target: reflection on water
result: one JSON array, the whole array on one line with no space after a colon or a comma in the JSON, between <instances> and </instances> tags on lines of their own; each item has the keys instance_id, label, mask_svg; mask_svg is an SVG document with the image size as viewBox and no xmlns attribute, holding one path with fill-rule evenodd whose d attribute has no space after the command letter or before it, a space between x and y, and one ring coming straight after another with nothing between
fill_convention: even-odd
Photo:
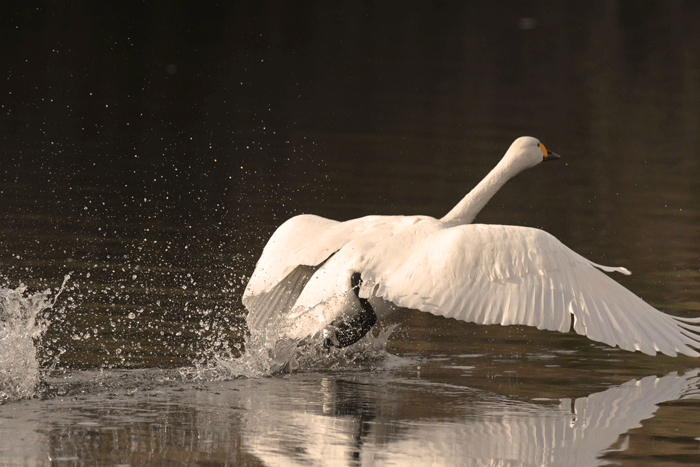
<instances>
[{"instance_id":1,"label":"reflection on water","mask_svg":"<svg viewBox=\"0 0 700 467\"><path fill-rule=\"evenodd\" d=\"M527 401L465 386L432 382L398 369L371 372L303 373L280 378L247 379L193 386L177 382L174 372L142 371L74 374L66 380L53 382L63 387L61 395L44 401L22 401L2 410L0 438L17 440L4 446L0 453L3 464L39 465L46 461L98 463L191 465L214 461L219 465L320 466L387 465L451 466L466 465L523 466L527 465L582 466L604 465L605 456L628 449L630 432L655 414L660 403L699 397L700 370L637 379L582 397ZM700 441L691 441L687 451L700 449ZM409 359L402 363L407 367L417 364Z\"/></svg>"}]
</instances>

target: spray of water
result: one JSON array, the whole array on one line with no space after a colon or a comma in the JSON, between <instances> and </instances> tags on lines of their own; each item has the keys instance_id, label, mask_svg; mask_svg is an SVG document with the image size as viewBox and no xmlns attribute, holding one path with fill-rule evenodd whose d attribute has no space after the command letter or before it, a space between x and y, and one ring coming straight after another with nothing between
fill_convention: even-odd
<instances>
[{"instance_id":1,"label":"spray of water","mask_svg":"<svg viewBox=\"0 0 700 467\"><path fill-rule=\"evenodd\" d=\"M264 333L250 335L246 337L245 352L241 357L234 357L229 354L218 354L204 365L195 365L194 367L181 369L181 376L187 380L225 380L239 378L256 378L294 371L321 371L348 370L353 368L364 369L368 367L377 368L389 355L386 350L389 337L397 325L391 325L374 334L370 332L363 339L348 347L341 349L325 349L320 341L311 341L297 347L290 359L282 364L273 357L275 347L279 344L278 335L274 330Z\"/></svg>"},{"instance_id":2,"label":"spray of water","mask_svg":"<svg viewBox=\"0 0 700 467\"><path fill-rule=\"evenodd\" d=\"M33 294L28 294L26 286L21 285L15 289L0 288L0 403L10 400L15 400L34 396L40 377L40 368L37 356L37 344L47 327L47 323L43 316L44 312L53 307L58 296L62 292L69 277L67 274L60 288L53 296L50 290Z\"/></svg>"}]
</instances>

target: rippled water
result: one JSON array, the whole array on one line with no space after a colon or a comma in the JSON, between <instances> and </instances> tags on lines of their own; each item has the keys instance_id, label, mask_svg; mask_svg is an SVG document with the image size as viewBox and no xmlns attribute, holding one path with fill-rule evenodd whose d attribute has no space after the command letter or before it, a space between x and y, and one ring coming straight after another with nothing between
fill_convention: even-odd
<instances>
[{"instance_id":1,"label":"rippled water","mask_svg":"<svg viewBox=\"0 0 700 467\"><path fill-rule=\"evenodd\" d=\"M629 267L634 275L615 279L658 308L680 316L698 316L700 267L699 42L696 31L700 10L693 2L628 2L624 1L402 5L247 4L179 9L152 5L116 10L48 4L40 8L18 7L2 17L8 40L0 42L6 69L0 126L0 465L413 465L687 465L700 461L700 410L697 359L646 356L612 349L578 336L518 327L476 326L403 309L353 348L328 354L309 347L297 356L291 372L271 376L265 343L248 338L241 295L265 242L280 223L295 214L313 213L340 220L371 214L425 214L440 217L489 171L515 137L531 133L564 159L527 171L506 185L476 221L540 227L594 262Z\"/></svg>"}]
</instances>

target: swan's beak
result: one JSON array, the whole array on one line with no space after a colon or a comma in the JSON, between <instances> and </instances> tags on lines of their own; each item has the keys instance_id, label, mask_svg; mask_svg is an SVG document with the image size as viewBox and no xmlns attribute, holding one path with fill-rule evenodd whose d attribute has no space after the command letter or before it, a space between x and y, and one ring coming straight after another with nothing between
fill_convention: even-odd
<instances>
[{"instance_id":1,"label":"swan's beak","mask_svg":"<svg viewBox=\"0 0 700 467\"><path fill-rule=\"evenodd\" d=\"M560 159L559 155L547 150L544 145L545 144L539 143L538 146L541 151L543 155L543 161L548 161Z\"/></svg>"},{"instance_id":2,"label":"swan's beak","mask_svg":"<svg viewBox=\"0 0 700 467\"><path fill-rule=\"evenodd\" d=\"M547 150L543 157L543 161L548 161L557 160L561 158L561 156L557 154Z\"/></svg>"}]
</instances>

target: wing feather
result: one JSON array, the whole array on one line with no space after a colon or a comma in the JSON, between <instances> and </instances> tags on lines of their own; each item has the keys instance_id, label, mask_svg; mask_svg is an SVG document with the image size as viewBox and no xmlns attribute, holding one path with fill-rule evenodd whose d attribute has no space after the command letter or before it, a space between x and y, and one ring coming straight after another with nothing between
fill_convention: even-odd
<instances>
[{"instance_id":1,"label":"wing feather","mask_svg":"<svg viewBox=\"0 0 700 467\"><path fill-rule=\"evenodd\" d=\"M656 310L599 270L629 273L626 269L601 266L591 262L569 249L551 235L541 230L523 227L472 224L449 228L438 232L422 242L387 279L385 275L375 294L400 306L476 323L524 324L543 329L569 331L571 324L571 314L575 317L574 330L594 340L629 350L639 350L648 354L659 352L674 356L678 353L694 356L700 355L693 347L700 348L700 319L679 319Z\"/></svg>"},{"instance_id":2,"label":"wing feather","mask_svg":"<svg viewBox=\"0 0 700 467\"><path fill-rule=\"evenodd\" d=\"M249 312L247 318L247 324L250 331L258 331L276 321L277 317L284 316L289 313L306 285L318 268L316 267L300 265L295 268L281 281L268 291L247 298L245 305Z\"/></svg>"},{"instance_id":3,"label":"wing feather","mask_svg":"<svg viewBox=\"0 0 700 467\"><path fill-rule=\"evenodd\" d=\"M316 266L324 262L333 254L349 243L363 237L371 239L374 244L393 234L392 227L401 230L403 223L410 224L419 217L387 216L369 216L344 222L340 222L313 215L299 215L288 220L276 230L266 245L246 288L243 298L244 306L250 297L266 292L283 280L298 265Z\"/></svg>"},{"instance_id":4,"label":"wing feather","mask_svg":"<svg viewBox=\"0 0 700 467\"><path fill-rule=\"evenodd\" d=\"M423 218L373 216L369 216L344 222L340 222L313 215L301 215L289 219L276 230L268 242L245 289L242 300L244 305L249 311L247 321L250 330L256 330L276 322L290 312L306 285L320 267L333 255L349 244L357 244L355 249L363 249L362 241L379 242L384 238L392 235L394 229L400 230L406 225L410 225Z\"/></svg>"},{"instance_id":5,"label":"wing feather","mask_svg":"<svg viewBox=\"0 0 700 467\"><path fill-rule=\"evenodd\" d=\"M253 273L246 287L243 297L243 302L247 309L251 298L268 291L282 281L295 268L300 265L315 266L326 260L331 254L339 249L347 240L341 236L329 238L322 242L309 242L309 239L317 239L340 223L314 215L301 215L292 218L281 225L274 233L266 245Z\"/></svg>"}]
</instances>

